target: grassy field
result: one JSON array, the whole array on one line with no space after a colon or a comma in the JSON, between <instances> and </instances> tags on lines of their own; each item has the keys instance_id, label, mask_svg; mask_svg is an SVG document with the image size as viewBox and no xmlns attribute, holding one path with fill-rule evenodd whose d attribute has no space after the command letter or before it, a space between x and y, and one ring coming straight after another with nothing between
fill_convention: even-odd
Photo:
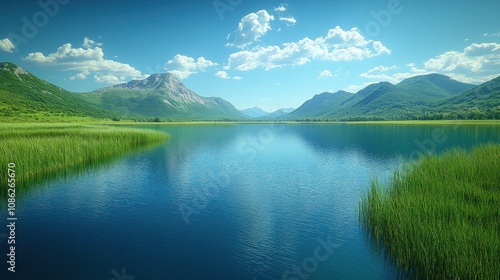
<instances>
[{"instance_id":1,"label":"grassy field","mask_svg":"<svg viewBox=\"0 0 500 280\"><path fill-rule=\"evenodd\" d=\"M386 187L374 179L371 189L363 198L360 204L359 217L364 227L380 249L398 268L403 276L419 279L498 279L500 270L500 145L487 145L478 147L469 152L454 150L440 156L428 155L417 162L396 172Z\"/></svg>"},{"instance_id":2,"label":"grassy field","mask_svg":"<svg viewBox=\"0 0 500 280\"><path fill-rule=\"evenodd\" d=\"M34 181L38 181L83 168L89 165L96 165L112 157L134 149L165 140L169 135L155 131L121 128L105 126L69 124L0 124L0 189L5 189L7 185L8 167L9 162L15 164L16 179L17 187L22 187Z\"/></svg>"}]
</instances>

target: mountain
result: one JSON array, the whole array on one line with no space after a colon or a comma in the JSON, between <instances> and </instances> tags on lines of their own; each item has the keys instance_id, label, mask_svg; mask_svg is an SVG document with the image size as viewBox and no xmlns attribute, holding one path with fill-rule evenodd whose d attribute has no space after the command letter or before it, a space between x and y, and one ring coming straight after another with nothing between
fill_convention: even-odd
<instances>
[{"instance_id":1,"label":"mountain","mask_svg":"<svg viewBox=\"0 0 500 280\"><path fill-rule=\"evenodd\" d=\"M307 101L302 105L298 108L289 114L284 117L291 118L300 118L319 117L330 113L341 105L346 100L353 96L354 94L343 91L339 91L334 93L325 92L314 96L313 98Z\"/></svg>"},{"instance_id":2,"label":"mountain","mask_svg":"<svg viewBox=\"0 0 500 280\"><path fill-rule=\"evenodd\" d=\"M362 89L355 94L342 91L335 93L324 93L315 96L311 99L307 101L293 112L283 117L285 119L410 119L421 114L427 110L437 102L443 100L454 97L465 91L470 90L475 87L475 85L459 82L450 78L450 77L438 74L430 74L413 77L406 79L395 85L388 82L383 82L372 84Z\"/></svg>"},{"instance_id":3,"label":"mountain","mask_svg":"<svg viewBox=\"0 0 500 280\"><path fill-rule=\"evenodd\" d=\"M500 76L492 80L452 97L436 102L423 114L418 117L425 119L500 119Z\"/></svg>"},{"instance_id":4,"label":"mountain","mask_svg":"<svg viewBox=\"0 0 500 280\"><path fill-rule=\"evenodd\" d=\"M204 97L200 96L188 88L174 76L168 73L162 74L154 74L143 80L136 80L126 83L99 89L93 92L84 94L87 100L108 110L120 112L122 115L130 117L138 116L145 117L155 117L165 119L190 120L210 120L233 119L244 119L245 117L230 103L221 98L215 97Z\"/></svg>"},{"instance_id":5,"label":"mountain","mask_svg":"<svg viewBox=\"0 0 500 280\"><path fill-rule=\"evenodd\" d=\"M459 107L463 106L463 104L468 104L469 106L483 108L492 108L500 106L500 75L499 77L473 88L453 97L443 101L439 103L439 106Z\"/></svg>"},{"instance_id":6,"label":"mountain","mask_svg":"<svg viewBox=\"0 0 500 280\"><path fill-rule=\"evenodd\" d=\"M4 119L21 121L24 120L50 120L72 117L110 118L118 116L117 114L103 109L85 100L78 95L65 90L35 76L18 66L14 64L6 62L0 62L0 118Z\"/></svg>"},{"instance_id":7,"label":"mountain","mask_svg":"<svg viewBox=\"0 0 500 280\"><path fill-rule=\"evenodd\" d=\"M252 107L254 108L250 108L242 110L240 112L247 116L251 117L252 118L257 118L265 116L269 114L270 113L265 111L259 107Z\"/></svg>"},{"instance_id":8,"label":"mountain","mask_svg":"<svg viewBox=\"0 0 500 280\"><path fill-rule=\"evenodd\" d=\"M457 94L472 89L475 85L459 82L447 76L439 74L427 74L429 75L417 76L406 79L399 83L398 86L417 93L421 93L424 95L429 95L429 97L448 97L451 95Z\"/></svg>"},{"instance_id":9,"label":"mountain","mask_svg":"<svg viewBox=\"0 0 500 280\"><path fill-rule=\"evenodd\" d=\"M3 62L0 65L0 121L67 121L96 119L175 120L243 120L249 118L227 101L216 97L202 97L189 89L172 74L154 74L143 80L137 80L87 93L73 93L56 86L33 75L15 64ZM406 79L395 85L387 82L374 83L355 93L340 91L333 93L326 92L316 95L296 109L282 109L268 114L258 107L245 110L245 114L266 114L256 119L263 120L367 120L402 119L500 119L500 77L477 86L456 81L444 75L430 74Z\"/></svg>"},{"instance_id":10,"label":"mountain","mask_svg":"<svg viewBox=\"0 0 500 280\"><path fill-rule=\"evenodd\" d=\"M270 119L274 119L279 118L294 111L296 109L292 108L281 108L283 109L279 109L271 113L265 115L263 118Z\"/></svg>"}]
</instances>

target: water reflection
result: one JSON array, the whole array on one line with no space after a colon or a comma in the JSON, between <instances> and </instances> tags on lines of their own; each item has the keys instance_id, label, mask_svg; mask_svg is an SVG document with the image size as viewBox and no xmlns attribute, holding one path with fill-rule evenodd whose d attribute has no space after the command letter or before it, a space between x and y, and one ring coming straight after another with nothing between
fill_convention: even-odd
<instances>
[{"instance_id":1,"label":"water reflection","mask_svg":"<svg viewBox=\"0 0 500 280\"><path fill-rule=\"evenodd\" d=\"M162 126L148 127L168 132L173 138L157 148L126 156L105 168L86 173L81 176L49 183L49 187L24 197L20 214L24 222L19 238L24 241L19 246L27 270L20 270L19 277L23 279L36 279L41 273L51 279L111 279L110 270L124 268L138 279L281 279L283 273L312 256L320 238L324 240L330 238L338 245L324 261L318 262L317 270L309 273L310 279L394 279L393 269L384 263L382 256L373 251L360 230L356 218L356 208L361 195L370 185L371 176L388 177L400 162L400 157L408 157L415 148L415 140L431 139L435 127L339 125L287 125L282 130L265 125L188 126ZM456 146L467 148L475 144L490 141L500 142L498 127L443 127L447 140L434 146L437 152ZM183 216L182 205L194 210L187 223ZM5 213L1 212L0 219L5 220Z\"/></svg>"}]
</instances>

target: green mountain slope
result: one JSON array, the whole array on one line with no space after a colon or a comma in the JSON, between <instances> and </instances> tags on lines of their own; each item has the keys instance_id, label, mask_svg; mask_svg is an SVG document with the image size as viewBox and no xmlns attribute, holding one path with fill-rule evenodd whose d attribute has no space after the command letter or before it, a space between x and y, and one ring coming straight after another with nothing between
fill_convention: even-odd
<instances>
[{"instance_id":1,"label":"green mountain slope","mask_svg":"<svg viewBox=\"0 0 500 280\"><path fill-rule=\"evenodd\" d=\"M461 93L470 89L474 88L474 85L460 82L454 80L447 76L438 74L428 74L430 75L417 76L410 78L404 80L397 84L398 87L400 87L409 92L413 95L417 95L423 99L428 99L443 98L452 96Z\"/></svg>"},{"instance_id":2,"label":"green mountain slope","mask_svg":"<svg viewBox=\"0 0 500 280\"><path fill-rule=\"evenodd\" d=\"M347 92L343 91L339 91L334 93L325 92L314 96L313 98L307 101L302 105L298 108L285 116L285 117L290 119L299 118L308 118L321 117L325 115L330 113L340 107L341 104L353 96L354 94Z\"/></svg>"},{"instance_id":3,"label":"green mountain slope","mask_svg":"<svg viewBox=\"0 0 500 280\"><path fill-rule=\"evenodd\" d=\"M4 120L33 120L47 118L53 118L60 119L62 117L77 117L110 118L118 114L104 110L98 106L86 101L79 96L47 82L31 74L23 69L12 63L2 62L0 65L0 118Z\"/></svg>"},{"instance_id":4,"label":"green mountain slope","mask_svg":"<svg viewBox=\"0 0 500 280\"><path fill-rule=\"evenodd\" d=\"M471 89L455 96L436 102L431 106L430 106L425 114L419 116L419 118L428 119L500 119L500 75L499 77Z\"/></svg>"},{"instance_id":5,"label":"green mountain slope","mask_svg":"<svg viewBox=\"0 0 500 280\"><path fill-rule=\"evenodd\" d=\"M382 82L370 85L354 94L344 92L339 96L329 93L318 95L307 101L295 111L283 117L285 119L339 119L343 120L386 119L411 119L416 118L428 111L431 106L435 106L436 102L457 96L462 92L475 87L474 85L458 82L446 76L437 74L428 74L430 75L417 76L407 79L395 85L387 82Z\"/></svg>"},{"instance_id":6,"label":"green mountain slope","mask_svg":"<svg viewBox=\"0 0 500 280\"><path fill-rule=\"evenodd\" d=\"M241 113L230 103L221 98L213 97L202 97L190 90L173 75L167 73L165 74L154 74L143 80L135 80L127 83L105 88L89 93L83 94L87 100L105 109L118 112L126 117L157 117L163 119L190 120L202 120L245 119L245 116Z\"/></svg>"},{"instance_id":7,"label":"green mountain slope","mask_svg":"<svg viewBox=\"0 0 500 280\"><path fill-rule=\"evenodd\" d=\"M465 104L475 107L488 108L492 108L500 106L500 76L490 81L473 88L458 95L443 101L438 104L441 106L446 106L458 108Z\"/></svg>"}]
</instances>

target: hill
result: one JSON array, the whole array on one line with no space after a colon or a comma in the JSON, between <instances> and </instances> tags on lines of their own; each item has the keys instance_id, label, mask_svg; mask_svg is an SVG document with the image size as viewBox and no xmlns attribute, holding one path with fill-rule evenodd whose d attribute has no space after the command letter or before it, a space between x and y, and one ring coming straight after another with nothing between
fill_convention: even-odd
<instances>
[{"instance_id":1,"label":"hill","mask_svg":"<svg viewBox=\"0 0 500 280\"><path fill-rule=\"evenodd\" d=\"M439 102L443 104L451 102L451 98L457 97L463 92L474 89L475 85L463 83L452 79L448 76L437 74L428 74L406 79L395 85L388 82L383 82L372 84L355 93L340 91L336 93L324 93L315 96L306 102L293 112L284 116L283 119L308 120L321 119L354 120L412 119L418 118L427 112Z\"/></svg>"},{"instance_id":2,"label":"hill","mask_svg":"<svg viewBox=\"0 0 500 280\"><path fill-rule=\"evenodd\" d=\"M109 118L116 117L118 114L103 109L85 100L76 94L72 93L38 78L20 67L14 64L3 61L0 65L0 118L7 121L40 120L54 120L71 119L75 117L94 118Z\"/></svg>"},{"instance_id":3,"label":"hill","mask_svg":"<svg viewBox=\"0 0 500 280\"><path fill-rule=\"evenodd\" d=\"M246 109L239 111L243 114L249 117L253 118L257 118L265 116L270 113L265 111L259 107L253 107L251 108Z\"/></svg>"}]
</instances>

